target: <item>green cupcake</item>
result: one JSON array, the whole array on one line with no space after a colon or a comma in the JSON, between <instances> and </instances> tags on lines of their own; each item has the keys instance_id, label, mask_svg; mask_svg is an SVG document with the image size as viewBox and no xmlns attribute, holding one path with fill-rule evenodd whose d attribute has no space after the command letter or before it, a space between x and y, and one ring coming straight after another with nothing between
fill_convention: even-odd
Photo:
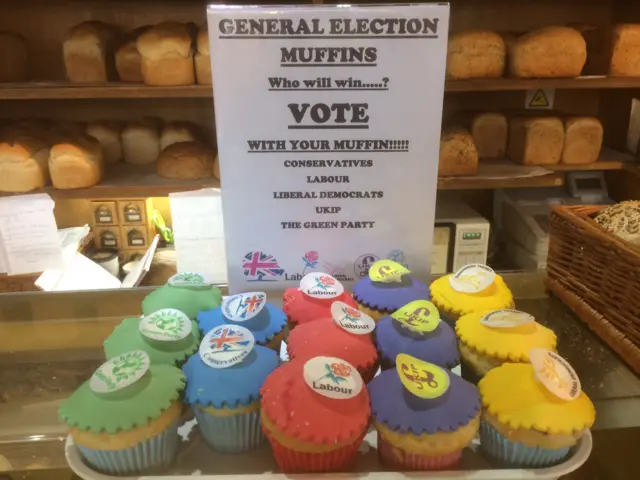
<instances>
[{"instance_id":1,"label":"green cupcake","mask_svg":"<svg viewBox=\"0 0 640 480\"><path fill-rule=\"evenodd\" d=\"M107 359L131 350L144 350L149 356L152 364L163 364L181 367L190 355L194 354L199 349L200 333L197 322L191 320L181 311L174 309L162 309L141 318L128 318L115 328L111 335L104 341L104 350Z\"/></svg>"}]
</instances>

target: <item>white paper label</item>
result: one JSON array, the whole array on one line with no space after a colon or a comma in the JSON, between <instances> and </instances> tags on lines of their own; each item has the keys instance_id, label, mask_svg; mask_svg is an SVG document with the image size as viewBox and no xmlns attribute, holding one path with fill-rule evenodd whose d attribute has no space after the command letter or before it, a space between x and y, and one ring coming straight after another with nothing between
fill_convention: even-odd
<instances>
[{"instance_id":1,"label":"white paper label","mask_svg":"<svg viewBox=\"0 0 640 480\"><path fill-rule=\"evenodd\" d=\"M361 335L368 334L374 331L376 324L374 320L371 317L341 301L334 301L331 306L331 311L334 322L343 329L349 332L349 333Z\"/></svg>"},{"instance_id":2,"label":"white paper label","mask_svg":"<svg viewBox=\"0 0 640 480\"><path fill-rule=\"evenodd\" d=\"M508 328L515 327L529 323L534 322L535 318L531 315L525 312L511 309L502 309L490 312L486 314L480 319L480 323L492 328Z\"/></svg>"},{"instance_id":3,"label":"white paper label","mask_svg":"<svg viewBox=\"0 0 640 480\"><path fill-rule=\"evenodd\" d=\"M213 368L227 368L242 362L249 354L252 350L255 344L255 340L251 331L241 326L221 325L210 331L203 339L200 346L199 353L204 363Z\"/></svg>"},{"instance_id":4,"label":"white paper label","mask_svg":"<svg viewBox=\"0 0 640 480\"><path fill-rule=\"evenodd\" d=\"M154 340L165 341L175 341L183 339L192 333L192 323L186 314L179 310L168 308L159 310L142 318L139 323L139 331L146 337Z\"/></svg>"},{"instance_id":5,"label":"white paper label","mask_svg":"<svg viewBox=\"0 0 640 480\"><path fill-rule=\"evenodd\" d=\"M486 265L480 264L470 264L462 267L454 274L448 277L451 286L455 291L463 293L477 293L482 291L489 287L495 281L495 273L491 268Z\"/></svg>"},{"instance_id":6,"label":"white paper label","mask_svg":"<svg viewBox=\"0 0 640 480\"><path fill-rule=\"evenodd\" d=\"M363 386L363 381L357 369L347 362L341 359L334 357L327 357L322 356L315 357L307 361L304 366L304 378L309 387L319 394L329 398L338 399L346 399L355 397L359 394Z\"/></svg>"},{"instance_id":7,"label":"white paper label","mask_svg":"<svg viewBox=\"0 0 640 480\"><path fill-rule=\"evenodd\" d=\"M580 396L581 390L581 383L575 371L566 360L556 353L543 349L535 348L530 351L529 357L537 379L552 393L561 399L569 401L574 400Z\"/></svg>"},{"instance_id":8,"label":"white paper label","mask_svg":"<svg viewBox=\"0 0 640 480\"><path fill-rule=\"evenodd\" d=\"M134 350L120 355L109 360L97 369L90 380L90 386L91 390L97 393L109 393L123 389L133 384L143 377L150 367L150 360L148 354L141 350Z\"/></svg>"},{"instance_id":9,"label":"white paper label","mask_svg":"<svg viewBox=\"0 0 640 480\"><path fill-rule=\"evenodd\" d=\"M339 281L332 276L325 273L313 272L303 277L300 283L300 290L307 295L314 298L323 299L330 299L338 297L344 292L344 287Z\"/></svg>"},{"instance_id":10,"label":"white paper label","mask_svg":"<svg viewBox=\"0 0 640 480\"><path fill-rule=\"evenodd\" d=\"M263 292L251 292L224 297L222 304L222 311L224 316L228 319L237 322L241 322L249 320L258 315L263 309L266 303L266 294Z\"/></svg>"},{"instance_id":11,"label":"white paper label","mask_svg":"<svg viewBox=\"0 0 640 480\"><path fill-rule=\"evenodd\" d=\"M197 273L189 272L185 272L174 275L170 277L168 281L169 285L174 286L205 286L212 285L211 280L204 275Z\"/></svg>"}]
</instances>

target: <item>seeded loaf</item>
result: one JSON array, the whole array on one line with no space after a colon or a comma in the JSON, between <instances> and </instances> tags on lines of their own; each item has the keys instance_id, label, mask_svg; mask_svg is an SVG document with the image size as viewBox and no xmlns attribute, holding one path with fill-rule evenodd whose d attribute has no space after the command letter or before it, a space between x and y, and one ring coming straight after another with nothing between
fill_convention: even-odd
<instances>
[{"instance_id":1,"label":"seeded loaf","mask_svg":"<svg viewBox=\"0 0 640 480\"><path fill-rule=\"evenodd\" d=\"M603 139L603 128L599 119L592 117L570 117L565 120L565 138L562 156L561 163L566 164L572 164L576 165L593 163L598 159L602 145Z\"/></svg>"},{"instance_id":2,"label":"seeded loaf","mask_svg":"<svg viewBox=\"0 0 640 480\"><path fill-rule=\"evenodd\" d=\"M198 142L183 142L179 143L174 143L161 152L157 164L157 171L158 175L165 178L178 179L200 179L213 177L214 171L214 152L203 144Z\"/></svg>"},{"instance_id":3,"label":"seeded loaf","mask_svg":"<svg viewBox=\"0 0 640 480\"><path fill-rule=\"evenodd\" d=\"M514 117L509 120L509 137L507 151L507 155L511 160L524 165L553 165L559 163L562 156L564 141L564 127L562 121L556 117L541 117Z\"/></svg>"},{"instance_id":4,"label":"seeded loaf","mask_svg":"<svg viewBox=\"0 0 640 480\"><path fill-rule=\"evenodd\" d=\"M461 127L456 126L446 128L441 137L440 146L438 175L442 177L475 175L477 173L478 163L478 154L472 137L469 131Z\"/></svg>"},{"instance_id":5,"label":"seeded loaf","mask_svg":"<svg viewBox=\"0 0 640 480\"><path fill-rule=\"evenodd\" d=\"M451 36L448 43L447 64L447 78L455 80L479 78L497 78L502 76L505 68L506 52L505 43L500 35L490 31L475 30L457 33Z\"/></svg>"},{"instance_id":6,"label":"seeded loaf","mask_svg":"<svg viewBox=\"0 0 640 480\"><path fill-rule=\"evenodd\" d=\"M504 158L506 149L508 136L508 124L506 116L500 113L487 112L475 115L472 120L470 126L471 133L480 159L493 159Z\"/></svg>"}]
</instances>

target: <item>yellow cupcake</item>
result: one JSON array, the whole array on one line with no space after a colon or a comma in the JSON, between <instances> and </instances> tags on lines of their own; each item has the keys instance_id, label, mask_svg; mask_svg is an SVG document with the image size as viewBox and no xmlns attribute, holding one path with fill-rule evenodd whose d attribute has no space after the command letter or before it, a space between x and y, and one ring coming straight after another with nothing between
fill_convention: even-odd
<instances>
[{"instance_id":1,"label":"yellow cupcake","mask_svg":"<svg viewBox=\"0 0 640 480\"><path fill-rule=\"evenodd\" d=\"M517 363L529 363L529 353L532 348L542 348L555 351L557 343L557 337L553 331L536 322L529 314L512 310L495 310L470 313L459 318L455 325L456 334L459 340L459 348L462 360L476 375L483 376L490 370L501 365L506 362ZM527 321L516 326L505 326L504 319L504 314L508 315L518 323ZM501 319L497 319L492 322L494 316L502 315Z\"/></svg>"}]
</instances>

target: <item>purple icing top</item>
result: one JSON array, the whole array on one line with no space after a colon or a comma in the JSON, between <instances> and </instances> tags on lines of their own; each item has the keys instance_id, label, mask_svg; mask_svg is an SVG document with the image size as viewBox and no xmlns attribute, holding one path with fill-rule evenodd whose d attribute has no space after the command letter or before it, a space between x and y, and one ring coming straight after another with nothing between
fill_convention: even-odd
<instances>
[{"instance_id":1,"label":"purple icing top","mask_svg":"<svg viewBox=\"0 0 640 480\"><path fill-rule=\"evenodd\" d=\"M404 275L401 282L397 283L390 283L374 282L367 276L358 281L354 286L353 291L353 296L356 301L370 308L382 311L392 312L413 301L418 300L430 300L430 295L428 286L410 275Z\"/></svg>"},{"instance_id":2,"label":"purple icing top","mask_svg":"<svg viewBox=\"0 0 640 480\"><path fill-rule=\"evenodd\" d=\"M459 355L456 335L452 328L442 320L434 331L422 334L415 333L404 327L397 321L390 316L384 316L376 325L376 343L379 353L394 365L397 354L405 353L421 360L447 368L452 368L459 364Z\"/></svg>"},{"instance_id":3,"label":"purple icing top","mask_svg":"<svg viewBox=\"0 0 640 480\"><path fill-rule=\"evenodd\" d=\"M452 432L467 424L478 415L481 409L481 400L479 392L475 386L445 369L450 379L449 389L441 396L434 399L423 399L414 395L404 388L396 369L384 371L373 379L367 386L370 395L372 415L376 421L383 424L395 432L404 433L410 432L416 435L424 433Z\"/></svg>"}]
</instances>

